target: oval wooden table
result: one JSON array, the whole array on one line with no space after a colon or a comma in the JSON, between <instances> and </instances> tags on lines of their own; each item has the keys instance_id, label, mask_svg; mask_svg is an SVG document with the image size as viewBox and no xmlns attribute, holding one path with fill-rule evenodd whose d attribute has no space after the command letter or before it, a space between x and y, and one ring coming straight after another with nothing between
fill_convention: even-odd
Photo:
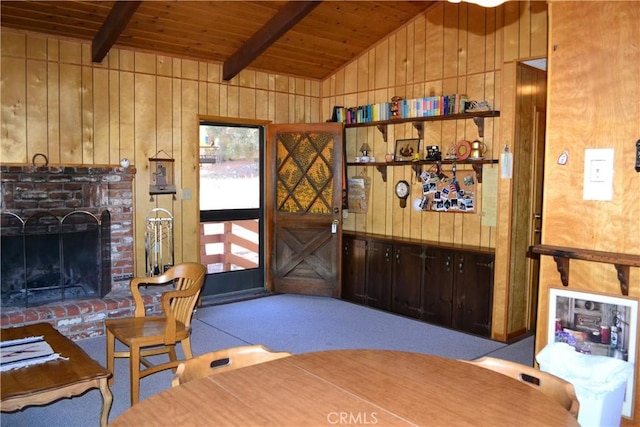
<instances>
[{"instance_id":1,"label":"oval wooden table","mask_svg":"<svg viewBox=\"0 0 640 427\"><path fill-rule=\"evenodd\" d=\"M247 426L397 425L464 426L578 426L577 421L563 407L540 392L516 380L492 371L456 360L415 353L380 350L338 350L302 354L211 376L163 391L131 407L114 420L111 426L224 426L228 425Z\"/></svg>"}]
</instances>

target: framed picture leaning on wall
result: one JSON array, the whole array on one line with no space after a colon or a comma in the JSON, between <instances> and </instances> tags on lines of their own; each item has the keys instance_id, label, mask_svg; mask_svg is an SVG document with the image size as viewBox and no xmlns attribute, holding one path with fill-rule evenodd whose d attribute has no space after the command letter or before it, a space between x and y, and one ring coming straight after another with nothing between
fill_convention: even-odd
<instances>
[{"instance_id":1,"label":"framed picture leaning on wall","mask_svg":"<svg viewBox=\"0 0 640 427\"><path fill-rule=\"evenodd\" d=\"M420 139L416 138L410 139L402 139L396 140L394 155L395 155L394 159L397 161L408 161L413 160L416 155L421 159L420 152Z\"/></svg>"},{"instance_id":2,"label":"framed picture leaning on wall","mask_svg":"<svg viewBox=\"0 0 640 427\"><path fill-rule=\"evenodd\" d=\"M548 342L564 342L574 347L577 351L582 353L616 358L634 364L637 346L638 332L637 324L638 318L638 300L557 288L550 288ZM628 381L622 411L622 415L629 417L633 414L633 404L635 372Z\"/></svg>"}]
</instances>

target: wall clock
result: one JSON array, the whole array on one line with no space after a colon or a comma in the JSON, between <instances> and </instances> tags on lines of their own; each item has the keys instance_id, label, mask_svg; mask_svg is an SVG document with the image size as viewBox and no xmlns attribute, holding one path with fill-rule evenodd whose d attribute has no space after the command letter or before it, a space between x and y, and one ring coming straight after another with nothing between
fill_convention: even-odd
<instances>
[{"instance_id":1,"label":"wall clock","mask_svg":"<svg viewBox=\"0 0 640 427\"><path fill-rule=\"evenodd\" d=\"M399 199L401 209L406 207L406 201L409 195L410 189L409 183L405 180L401 180L396 183L395 187L395 191L396 195Z\"/></svg>"}]
</instances>

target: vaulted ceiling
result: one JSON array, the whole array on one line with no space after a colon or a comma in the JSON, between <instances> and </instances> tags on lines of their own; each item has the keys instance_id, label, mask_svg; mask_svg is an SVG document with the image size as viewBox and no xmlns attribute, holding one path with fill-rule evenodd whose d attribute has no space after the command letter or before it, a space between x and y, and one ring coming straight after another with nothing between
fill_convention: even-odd
<instances>
[{"instance_id":1,"label":"vaulted ceiling","mask_svg":"<svg viewBox=\"0 0 640 427\"><path fill-rule=\"evenodd\" d=\"M325 78L436 3L431 1L157 1L11 1L1 0L1 26L92 41L92 59L99 63L113 46L200 60L209 60L223 63L223 77L228 81L245 67L268 72L320 80Z\"/></svg>"}]
</instances>

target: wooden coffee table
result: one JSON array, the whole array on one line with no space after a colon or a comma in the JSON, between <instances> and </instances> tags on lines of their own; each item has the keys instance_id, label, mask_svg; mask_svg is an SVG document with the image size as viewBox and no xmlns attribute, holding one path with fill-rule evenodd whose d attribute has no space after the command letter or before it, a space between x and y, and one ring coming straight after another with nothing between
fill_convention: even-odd
<instances>
[{"instance_id":1,"label":"wooden coffee table","mask_svg":"<svg viewBox=\"0 0 640 427\"><path fill-rule=\"evenodd\" d=\"M72 341L61 334L48 323L40 323L21 327L1 329L1 341L10 340L34 336L43 336L55 352L68 360L60 359L40 364L8 371L1 373L0 382L0 411L5 412L12 412L27 406L47 404L61 398L77 396L92 388L99 388L102 394L103 404L100 421L102 426L106 426L112 402L112 394L108 386L107 381L111 374L108 370L91 358L78 346Z\"/></svg>"}]
</instances>

